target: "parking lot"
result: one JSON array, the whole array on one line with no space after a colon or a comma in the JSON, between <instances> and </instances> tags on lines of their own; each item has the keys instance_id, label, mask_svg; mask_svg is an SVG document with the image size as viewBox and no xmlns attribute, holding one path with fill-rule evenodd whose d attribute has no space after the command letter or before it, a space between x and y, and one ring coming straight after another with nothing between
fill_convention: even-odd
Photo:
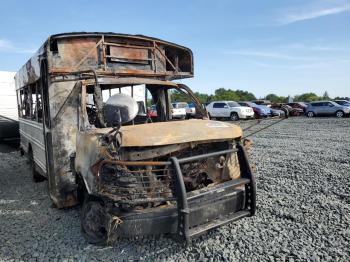
<instances>
[{"instance_id":1,"label":"parking lot","mask_svg":"<svg viewBox=\"0 0 350 262\"><path fill-rule=\"evenodd\" d=\"M31 181L26 160L15 150L7 145L0 145L0 214L1 218L0 229L0 260L47 261L51 260L83 261L102 260L106 261L125 260L160 260L175 261L184 260L201 261L205 260L212 261L226 260L237 261L338 261L350 261L350 181L349 177L350 163L350 119L296 117L288 119L253 136L252 158L257 170L258 206L256 216L238 221L212 231L196 240L188 247L184 247L164 236L132 240L120 240L107 247L100 247L87 244L80 233L79 207L63 210L54 209L47 194L47 182L35 184ZM253 128L250 132L270 123L272 119ZM248 127L252 121L242 121L242 127Z\"/></svg>"}]
</instances>

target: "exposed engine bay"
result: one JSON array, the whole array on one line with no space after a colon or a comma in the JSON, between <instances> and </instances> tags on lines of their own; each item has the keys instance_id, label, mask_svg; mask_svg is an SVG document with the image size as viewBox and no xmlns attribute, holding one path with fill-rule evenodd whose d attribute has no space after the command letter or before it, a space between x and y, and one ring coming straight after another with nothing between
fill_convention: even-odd
<instances>
[{"instance_id":1,"label":"exposed engine bay","mask_svg":"<svg viewBox=\"0 0 350 262\"><path fill-rule=\"evenodd\" d=\"M166 163L170 157L176 157L180 159L207 154L232 148L232 144L226 141L225 142L189 144L161 146L163 147L137 149L132 147L120 149L119 154L123 157L138 159L143 156L142 161L137 161L137 166L129 165L112 165L113 161L99 167L99 180L98 189L100 193L112 199L123 207L155 207L166 203L169 204L175 197L174 171L171 166L158 163ZM181 165L182 174L186 190L188 192L215 185L232 179L236 179L240 177L240 169L236 153L230 153L225 155L220 155L194 161Z\"/></svg>"}]
</instances>

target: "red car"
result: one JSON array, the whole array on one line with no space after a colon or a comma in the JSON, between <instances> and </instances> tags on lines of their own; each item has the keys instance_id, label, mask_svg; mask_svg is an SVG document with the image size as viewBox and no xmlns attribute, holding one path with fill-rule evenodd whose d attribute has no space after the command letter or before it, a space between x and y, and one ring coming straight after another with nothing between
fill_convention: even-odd
<instances>
[{"instance_id":1,"label":"red car","mask_svg":"<svg viewBox=\"0 0 350 262\"><path fill-rule=\"evenodd\" d=\"M147 111L147 115L151 117L157 117L157 110L155 105L150 106L152 107L148 107Z\"/></svg>"},{"instance_id":2,"label":"red car","mask_svg":"<svg viewBox=\"0 0 350 262\"><path fill-rule=\"evenodd\" d=\"M301 102L294 102L286 104L290 106L295 109L296 109L299 108L297 109L302 109L305 114L307 106L305 103Z\"/></svg>"}]
</instances>

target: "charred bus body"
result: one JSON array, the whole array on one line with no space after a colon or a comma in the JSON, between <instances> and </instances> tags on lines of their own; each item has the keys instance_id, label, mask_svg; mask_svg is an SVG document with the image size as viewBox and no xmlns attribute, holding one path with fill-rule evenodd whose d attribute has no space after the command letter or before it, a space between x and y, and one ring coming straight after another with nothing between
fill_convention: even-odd
<instances>
[{"instance_id":1,"label":"charred bus body","mask_svg":"<svg viewBox=\"0 0 350 262\"><path fill-rule=\"evenodd\" d=\"M143 36L108 33L70 33L51 36L38 51L20 70L15 77L20 121L21 146L30 158L32 175L37 180L46 177L48 181L50 197L58 208L67 207L82 203L82 232L89 243L103 243L115 237L124 237L170 233L182 241L186 241L213 228L255 213L255 180L250 168L245 150L241 143L242 131L238 126L210 120L189 87L170 81L193 76L193 57L190 49L157 39ZM189 96L196 105L196 119L186 120L172 120L170 94L174 89ZM135 88L142 88L145 98L143 107L134 100ZM149 115L146 108L149 103L156 105L157 116ZM125 89L129 90L129 95L122 94Z\"/></svg>"}]
</instances>

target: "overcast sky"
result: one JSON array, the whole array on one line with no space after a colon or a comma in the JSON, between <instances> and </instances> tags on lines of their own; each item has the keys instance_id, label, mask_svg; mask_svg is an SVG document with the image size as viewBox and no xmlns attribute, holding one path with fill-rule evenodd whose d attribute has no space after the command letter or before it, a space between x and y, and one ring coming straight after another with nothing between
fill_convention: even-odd
<instances>
[{"instance_id":1,"label":"overcast sky","mask_svg":"<svg viewBox=\"0 0 350 262\"><path fill-rule=\"evenodd\" d=\"M332 96L350 96L350 0L299 0L287 1L283 0L245 1L214 0L210 1L191 0L183 1L173 0L149 1L32 1L2 0L1 5L0 28L0 70L17 71L51 34L75 31L99 31L149 35L190 47L194 51L195 78L188 80L182 80L196 91L210 93L220 87L248 90L260 97L272 92L281 95L292 95L312 91L320 95L327 91Z\"/></svg>"}]
</instances>

